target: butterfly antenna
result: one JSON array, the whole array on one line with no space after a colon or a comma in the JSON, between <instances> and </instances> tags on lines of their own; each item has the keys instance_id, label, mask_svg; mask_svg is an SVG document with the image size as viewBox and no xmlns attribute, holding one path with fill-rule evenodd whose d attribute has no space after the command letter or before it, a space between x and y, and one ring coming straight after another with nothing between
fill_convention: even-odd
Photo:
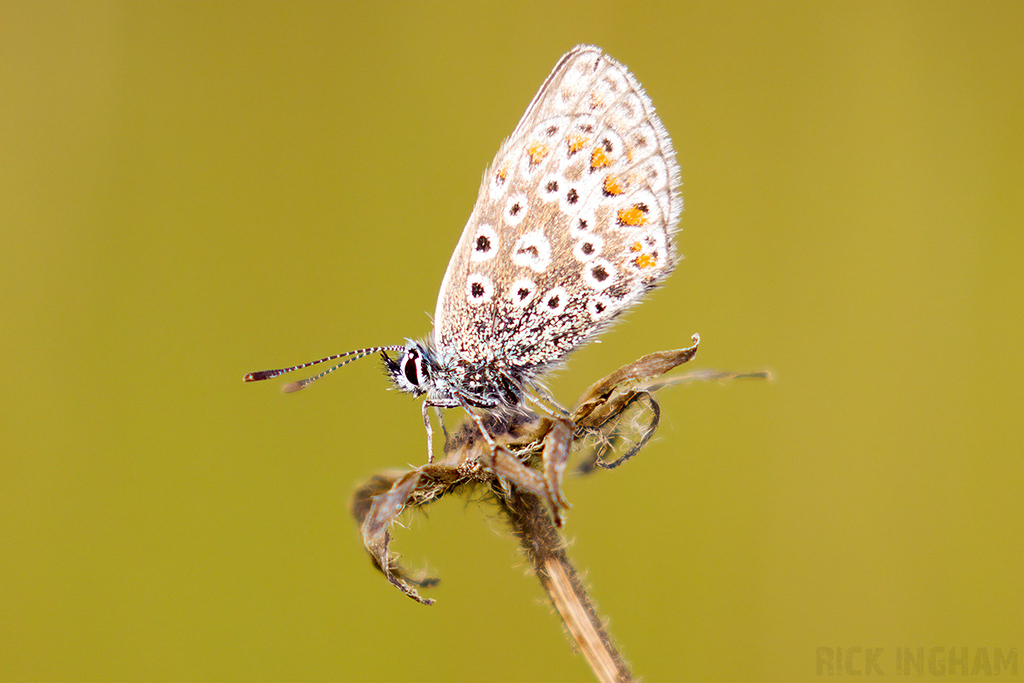
<instances>
[{"instance_id":1,"label":"butterfly antenna","mask_svg":"<svg viewBox=\"0 0 1024 683\"><path fill-rule=\"evenodd\" d=\"M260 371L246 374L242 381L249 382L260 381L274 378L287 373L323 363L343 358L348 359L331 367L318 375L285 385L281 389L286 393L291 393L299 390L339 368L363 357L382 351L400 351L405 348L401 346L383 346L356 350L330 356L295 366L279 369Z\"/></svg>"}]
</instances>

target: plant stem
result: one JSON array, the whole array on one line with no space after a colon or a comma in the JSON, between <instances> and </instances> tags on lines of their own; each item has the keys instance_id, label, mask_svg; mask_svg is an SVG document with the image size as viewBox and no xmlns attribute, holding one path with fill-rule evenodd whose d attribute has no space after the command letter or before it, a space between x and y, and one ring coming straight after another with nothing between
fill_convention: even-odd
<instances>
[{"instance_id":1,"label":"plant stem","mask_svg":"<svg viewBox=\"0 0 1024 683\"><path fill-rule=\"evenodd\" d=\"M529 557L535 572L563 621L569 633L590 665L597 679L603 683L625 683L634 680L621 655L615 647L565 551L566 544L548 514L545 504L538 497L514 488L511 495L499 495L503 509L515 534Z\"/></svg>"}]
</instances>

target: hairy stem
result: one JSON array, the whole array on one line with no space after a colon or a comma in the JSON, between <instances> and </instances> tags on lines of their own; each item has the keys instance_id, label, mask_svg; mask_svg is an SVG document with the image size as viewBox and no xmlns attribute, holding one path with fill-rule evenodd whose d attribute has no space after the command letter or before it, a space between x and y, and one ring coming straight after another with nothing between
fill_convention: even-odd
<instances>
[{"instance_id":1,"label":"hairy stem","mask_svg":"<svg viewBox=\"0 0 1024 683\"><path fill-rule=\"evenodd\" d=\"M544 502L534 495L514 489L510 496L498 496L514 532L532 563L535 572L563 621L569 633L590 665L598 680L604 683L623 683L634 680L622 657L612 642L565 550L565 543L548 514Z\"/></svg>"}]
</instances>

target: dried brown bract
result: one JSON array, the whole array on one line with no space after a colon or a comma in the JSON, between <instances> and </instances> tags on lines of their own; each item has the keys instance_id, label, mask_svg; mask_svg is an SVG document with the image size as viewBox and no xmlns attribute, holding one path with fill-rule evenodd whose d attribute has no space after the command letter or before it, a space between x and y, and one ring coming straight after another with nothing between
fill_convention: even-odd
<instances>
[{"instance_id":1,"label":"dried brown bract","mask_svg":"<svg viewBox=\"0 0 1024 683\"><path fill-rule=\"evenodd\" d=\"M562 423L540 417L518 415L505 419L489 414L484 425L500 445L496 466L491 468L489 448L473 421L468 421L447 440L444 459L410 470L392 470L378 473L355 492L351 511L360 523L363 541L373 560L394 586L420 603L430 604L434 601L422 597L416 589L436 584L436 579L414 576L403 569L389 549L391 525L405 508L422 506L451 493L484 484L505 507L515 491L548 503L555 525L561 525L561 509L568 506L560 490L565 462L549 462L541 457L554 432ZM695 334L692 347L649 354L597 381L584 392L569 416L574 426L571 436L575 444L597 441L580 466L581 471L615 467L637 453L656 430L660 412L652 393L663 386L693 379L723 378L734 376L726 373L702 373L665 380L658 377L695 357L699 340ZM639 434L627 451L611 463L605 461L606 455L620 450L625 434Z\"/></svg>"},{"instance_id":2,"label":"dried brown bract","mask_svg":"<svg viewBox=\"0 0 1024 683\"><path fill-rule=\"evenodd\" d=\"M647 443L659 424L660 409L652 393L665 386L698 380L721 380L742 377L771 378L767 372L740 374L704 370L666 379L661 375L693 358L700 338L694 334L692 347L649 354L597 381L585 391L570 414L572 429L568 435L556 431L569 421L522 415L504 418L489 414L482 425L501 446L493 468L489 446L475 422L468 420L447 440L444 459L410 470L395 470L378 473L355 492L351 510L361 526L363 541L374 562L394 586L413 599L430 606L434 601L421 596L417 589L434 585L438 580L408 573L389 549L391 525L405 508L425 505L448 494L486 485L524 550L572 638L600 681L632 681L632 675L613 643L565 552L565 543L558 530L562 523L562 511L570 506L560 491L566 459L546 457L554 439L571 438L574 446L586 452L577 470L583 474L598 468L611 469L630 459Z\"/></svg>"}]
</instances>

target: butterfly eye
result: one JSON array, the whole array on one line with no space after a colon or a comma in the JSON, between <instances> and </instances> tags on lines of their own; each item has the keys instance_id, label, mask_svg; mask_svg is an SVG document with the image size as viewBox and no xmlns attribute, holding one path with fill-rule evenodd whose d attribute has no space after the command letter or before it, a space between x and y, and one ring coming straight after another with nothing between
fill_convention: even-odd
<instances>
[{"instance_id":1,"label":"butterfly eye","mask_svg":"<svg viewBox=\"0 0 1024 683\"><path fill-rule=\"evenodd\" d=\"M402 369L405 377L411 385L418 387L422 381L422 377L425 376L425 369L421 360L419 352L415 349L410 349L405 355L402 365Z\"/></svg>"}]
</instances>

